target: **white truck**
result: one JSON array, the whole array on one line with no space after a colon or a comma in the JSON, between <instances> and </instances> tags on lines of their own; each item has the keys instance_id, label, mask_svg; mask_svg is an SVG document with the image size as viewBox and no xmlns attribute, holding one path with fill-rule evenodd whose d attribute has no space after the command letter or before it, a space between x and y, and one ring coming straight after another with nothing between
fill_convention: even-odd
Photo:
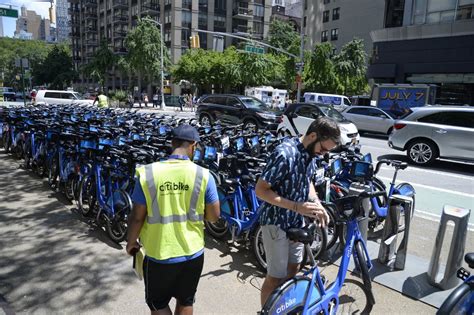
<instances>
[{"instance_id":1,"label":"white truck","mask_svg":"<svg viewBox=\"0 0 474 315\"><path fill-rule=\"evenodd\" d=\"M266 104L270 107L274 107L275 106L282 110L285 106L286 98L288 94L287 90L281 89L277 89L270 86L262 86L258 87L251 87L245 89L245 96L252 96L260 100Z\"/></svg>"}]
</instances>

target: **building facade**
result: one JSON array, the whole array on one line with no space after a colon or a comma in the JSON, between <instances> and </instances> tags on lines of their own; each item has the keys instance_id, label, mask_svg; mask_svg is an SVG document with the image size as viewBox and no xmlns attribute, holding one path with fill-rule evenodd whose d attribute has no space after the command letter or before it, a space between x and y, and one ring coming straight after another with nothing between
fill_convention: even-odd
<instances>
[{"instance_id":1,"label":"building facade","mask_svg":"<svg viewBox=\"0 0 474 315\"><path fill-rule=\"evenodd\" d=\"M288 22L292 24L296 32L300 33L301 29L301 23L303 0L295 0L291 1L287 0L272 0L272 19L279 19Z\"/></svg>"},{"instance_id":2,"label":"building facade","mask_svg":"<svg viewBox=\"0 0 474 315\"><path fill-rule=\"evenodd\" d=\"M305 33L307 37L306 44L306 49L312 49L316 44L324 42L330 42L334 47L335 51L339 51L346 44L355 38L363 39L366 52L370 57L372 47L372 43L370 35L371 31L379 29L383 27L385 2L381 0L319 0L315 1L305 0L303 7L304 12L303 25Z\"/></svg>"},{"instance_id":3,"label":"building facade","mask_svg":"<svg viewBox=\"0 0 474 315\"><path fill-rule=\"evenodd\" d=\"M172 62L177 63L180 58L190 47L190 37L195 34L192 30L197 29L230 33L251 36L256 39L262 39L268 34L271 12L271 1L265 0L257 0L253 1L245 0L238 1L226 0L121 0L69 0L70 4L69 11L71 18L71 30L70 34L74 61L77 69L91 60L102 39L106 41L116 54L126 54L127 50L124 43L127 32L136 25L139 17L148 16L163 24L163 39L170 52ZM129 88L129 82L118 74L112 74L107 84L110 88ZM199 33L201 48L212 49L213 45L213 34ZM80 83L85 87L95 83L83 76ZM225 40L225 48L236 41L228 36Z\"/></svg>"},{"instance_id":4,"label":"building facade","mask_svg":"<svg viewBox=\"0 0 474 315\"><path fill-rule=\"evenodd\" d=\"M65 42L69 40L70 26L70 17L68 13L69 4L67 0L56 0L56 38L58 42Z\"/></svg>"},{"instance_id":5,"label":"building facade","mask_svg":"<svg viewBox=\"0 0 474 315\"><path fill-rule=\"evenodd\" d=\"M418 83L435 84L437 88L437 103L444 104L465 104L474 105L474 0L412 0L398 1L388 0L385 12L384 28L372 32L373 48L373 53L368 70L368 77L379 83Z\"/></svg>"},{"instance_id":6,"label":"building facade","mask_svg":"<svg viewBox=\"0 0 474 315\"><path fill-rule=\"evenodd\" d=\"M36 40L51 41L51 24L49 20L43 18L34 11L28 10L25 6L21 6L21 14L18 18L16 22L16 29L14 33L14 37L19 38L27 33L32 33L32 39Z\"/></svg>"}]
</instances>

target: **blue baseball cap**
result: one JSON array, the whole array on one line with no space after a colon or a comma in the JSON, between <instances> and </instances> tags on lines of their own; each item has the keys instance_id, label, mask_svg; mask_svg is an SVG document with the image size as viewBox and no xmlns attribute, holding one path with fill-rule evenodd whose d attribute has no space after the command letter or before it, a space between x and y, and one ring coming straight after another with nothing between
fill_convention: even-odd
<instances>
[{"instance_id":1,"label":"blue baseball cap","mask_svg":"<svg viewBox=\"0 0 474 315\"><path fill-rule=\"evenodd\" d=\"M188 141L193 141L198 142L200 141L200 137L198 132L197 129L187 124L183 124L173 129L171 134L173 139L178 139Z\"/></svg>"}]
</instances>

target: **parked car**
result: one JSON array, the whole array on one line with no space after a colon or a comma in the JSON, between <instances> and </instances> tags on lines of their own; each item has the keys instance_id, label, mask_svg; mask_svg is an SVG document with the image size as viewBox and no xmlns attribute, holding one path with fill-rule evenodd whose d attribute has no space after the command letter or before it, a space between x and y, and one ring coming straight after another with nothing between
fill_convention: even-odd
<instances>
[{"instance_id":1,"label":"parked car","mask_svg":"<svg viewBox=\"0 0 474 315\"><path fill-rule=\"evenodd\" d=\"M343 145L358 144L360 137L357 127L343 116L330 105L313 103L296 103L288 106L283 115L282 121L278 126L277 131L280 136L298 136L304 134L314 119L320 116L325 116L337 121L341 131L341 135L340 144Z\"/></svg>"},{"instance_id":2,"label":"parked car","mask_svg":"<svg viewBox=\"0 0 474 315\"><path fill-rule=\"evenodd\" d=\"M0 87L0 93L4 94L3 95L4 101L16 101L16 94L13 88L9 87Z\"/></svg>"},{"instance_id":3,"label":"parked car","mask_svg":"<svg viewBox=\"0 0 474 315\"><path fill-rule=\"evenodd\" d=\"M368 132L386 134L390 134L393 128L393 125L395 120L393 114L386 112L381 109L375 107L363 106L352 106L343 110L341 114L346 118L354 123L357 127L360 133L364 131Z\"/></svg>"},{"instance_id":4,"label":"parked car","mask_svg":"<svg viewBox=\"0 0 474 315\"><path fill-rule=\"evenodd\" d=\"M357 95L350 97L350 98L352 106L370 106L371 104L371 97L367 95Z\"/></svg>"},{"instance_id":5,"label":"parked car","mask_svg":"<svg viewBox=\"0 0 474 315\"><path fill-rule=\"evenodd\" d=\"M474 108L466 106L428 106L424 107L411 108L412 112L400 120L395 121L393 132L389 137L388 145L395 150L407 151L407 155L410 161L419 165L426 165L431 163L438 158L447 158L457 160L474 160L474 117Z\"/></svg>"},{"instance_id":6,"label":"parked car","mask_svg":"<svg viewBox=\"0 0 474 315\"><path fill-rule=\"evenodd\" d=\"M93 104L93 100L82 97L78 92L72 91L48 90L38 90L35 100L35 104L80 104L89 105Z\"/></svg>"},{"instance_id":7,"label":"parked car","mask_svg":"<svg viewBox=\"0 0 474 315\"><path fill-rule=\"evenodd\" d=\"M320 104L332 105L336 110L341 111L348 106L352 106L349 98L343 95L328 94L312 92L305 92L303 96L305 102L312 102Z\"/></svg>"},{"instance_id":8,"label":"parked car","mask_svg":"<svg viewBox=\"0 0 474 315\"><path fill-rule=\"evenodd\" d=\"M281 120L281 112L270 108L266 104L254 97L231 94L214 94L204 96L199 99L196 115L202 125L209 125L218 120L224 124L230 124L234 125L243 123L245 128L259 128L271 130L275 130Z\"/></svg>"}]
</instances>

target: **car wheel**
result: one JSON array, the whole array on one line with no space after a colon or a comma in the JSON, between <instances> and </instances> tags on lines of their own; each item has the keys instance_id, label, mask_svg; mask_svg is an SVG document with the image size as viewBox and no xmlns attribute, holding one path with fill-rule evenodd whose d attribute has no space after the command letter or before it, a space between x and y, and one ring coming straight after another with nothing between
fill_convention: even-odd
<instances>
[{"instance_id":1,"label":"car wheel","mask_svg":"<svg viewBox=\"0 0 474 315\"><path fill-rule=\"evenodd\" d=\"M408 147L407 151L407 155L410 161L418 165L426 165L432 163L438 156L438 150L435 144L429 141L420 139L421 140L416 140L412 141Z\"/></svg>"},{"instance_id":2,"label":"car wheel","mask_svg":"<svg viewBox=\"0 0 474 315\"><path fill-rule=\"evenodd\" d=\"M249 119L244 122L244 127L243 125L244 130L250 130L255 132L258 131L258 126L256 121L252 119Z\"/></svg>"},{"instance_id":3,"label":"car wheel","mask_svg":"<svg viewBox=\"0 0 474 315\"><path fill-rule=\"evenodd\" d=\"M202 126L211 126L212 124L212 118L207 114L201 114L199 118L199 121Z\"/></svg>"}]
</instances>

